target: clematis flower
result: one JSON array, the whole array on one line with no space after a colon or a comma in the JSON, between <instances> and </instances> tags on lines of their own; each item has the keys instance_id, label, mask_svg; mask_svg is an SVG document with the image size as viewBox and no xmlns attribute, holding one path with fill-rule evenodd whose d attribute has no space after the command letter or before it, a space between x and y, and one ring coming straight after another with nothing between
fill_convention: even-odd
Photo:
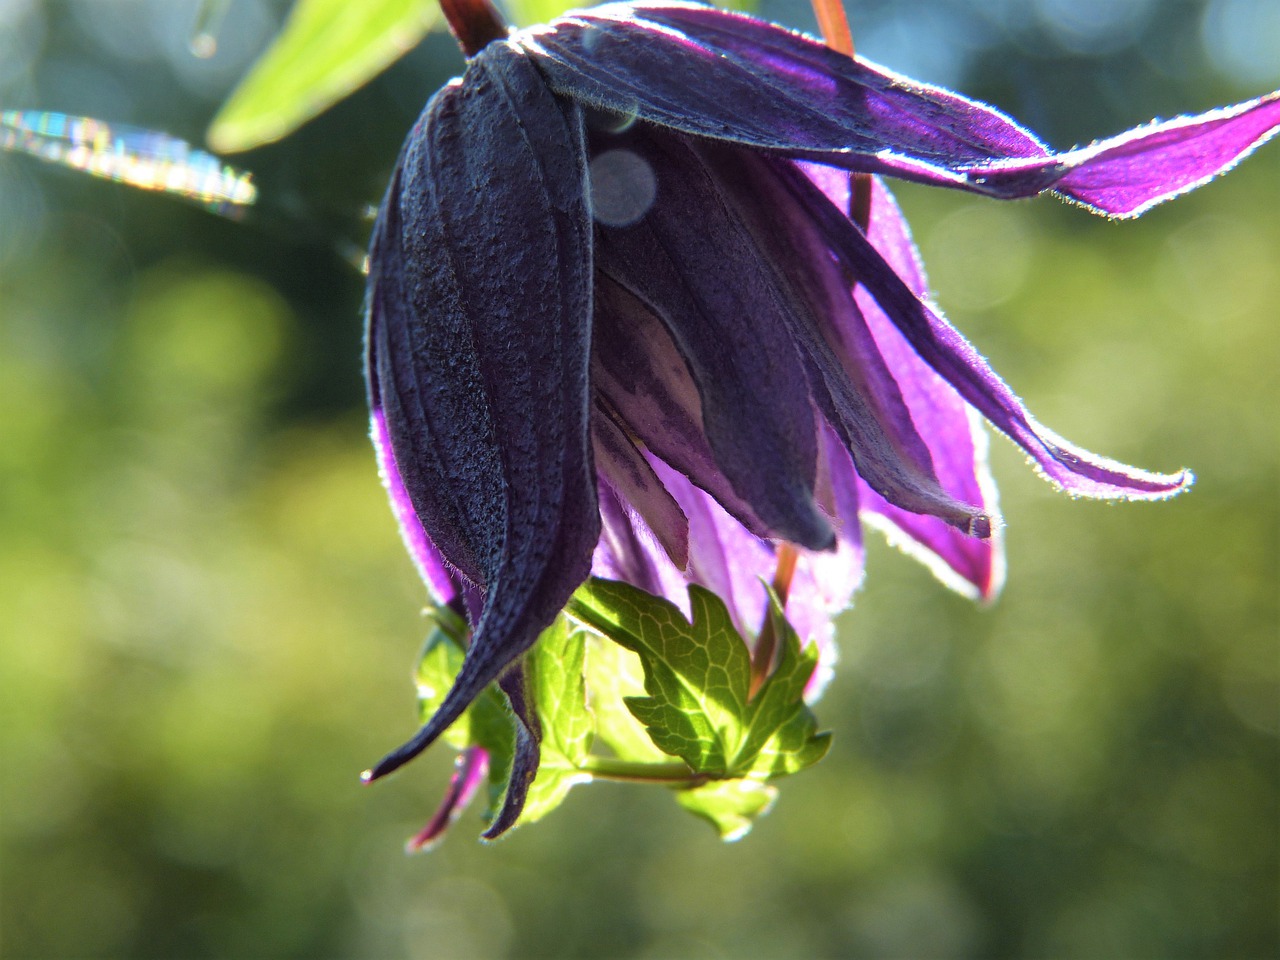
<instances>
[{"instance_id":1,"label":"clematis flower","mask_svg":"<svg viewBox=\"0 0 1280 960\"><path fill-rule=\"evenodd\" d=\"M1167 498L1192 482L1190 472L1148 473L1081 450L1040 424L972 346L933 308L906 226L882 181L872 182L867 228L856 223L851 173L881 174L1007 199L1051 192L1105 216L1132 217L1223 172L1280 128L1280 94L1145 127L1060 153L993 108L837 53L806 37L749 17L678 1L601 6L516 34L474 23L457 31L470 55L465 73L434 96L408 137L377 219L370 255L367 344L374 437L398 519L429 586L465 595L474 630L462 670L440 709L413 739L366 774L369 780L390 772L432 743L491 681L499 681L521 723L508 801L488 836L512 823L537 764L537 724L523 700L519 660L593 568L673 595L673 582L706 581L732 593L743 573L765 573L780 550L798 549L813 583L793 616L816 612L815 633L860 577L857 515L876 515L932 557L933 567L984 598L999 588L1000 561L979 416L1023 448L1046 478L1073 496L1134 499Z\"/></svg>"}]
</instances>

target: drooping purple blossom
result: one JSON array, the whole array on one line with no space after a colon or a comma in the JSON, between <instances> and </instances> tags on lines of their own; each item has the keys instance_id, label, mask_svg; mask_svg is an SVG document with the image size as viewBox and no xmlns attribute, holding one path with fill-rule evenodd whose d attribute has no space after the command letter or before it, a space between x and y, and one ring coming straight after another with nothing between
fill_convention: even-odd
<instances>
[{"instance_id":1,"label":"drooping purple blossom","mask_svg":"<svg viewBox=\"0 0 1280 960\"><path fill-rule=\"evenodd\" d=\"M521 699L518 661L592 569L674 597L688 581L710 586L755 630L764 600L753 578L767 577L779 542L802 549L801 578L787 608L803 635L821 637L861 576L858 514L878 517L932 558L933 567L983 598L998 590L1002 562L992 534L995 507L977 414L1022 446L1049 480L1073 495L1152 499L1180 492L1191 475L1147 473L1080 450L1038 423L974 348L932 306L910 235L886 187L875 179L867 229L852 219L850 172L890 175L1006 199L1050 191L1105 215L1131 217L1222 172L1280 128L1280 94L1131 131L1088 147L1059 153L992 108L847 57L772 24L686 2L610 4L487 44L429 104L407 141L378 218L369 262L368 375L375 439L397 516L426 581L440 599L463 593L474 622L463 670L434 718L369 774L387 774L430 744L492 680L499 679L521 722L511 789L490 836L512 823L537 762L537 722Z\"/></svg>"}]
</instances>

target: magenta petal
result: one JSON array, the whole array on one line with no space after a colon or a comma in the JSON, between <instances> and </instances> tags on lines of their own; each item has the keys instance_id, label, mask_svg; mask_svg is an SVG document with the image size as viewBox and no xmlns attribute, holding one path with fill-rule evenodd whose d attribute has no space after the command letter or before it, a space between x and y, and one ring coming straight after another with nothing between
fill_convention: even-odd
<instances>
[{"instance_id":1,"label":"magenta petal","mask_svg":"<svg viewBox=\"0 0 1280 960\"><path fill-rule=\"evenodd\" d=\"M1225 171L1280 128L1280 93L1196 116L1149 125L1082 149L1053 153L1026 129L988 105L901 76L863 60L846 57L809 38L745 15L676 0L671 2L617 3L577 12L514 37L536 58L555 91L606 110L688 134L860 171L880 173L1009 199L1053 190L1100 213L1132 217Z\"/></svg>"},{"instance_id":2,"label":"magenta petal","mask_svg":"<svg viewBox=\"0 0 1280 960\"><path fill-rule=\"evenodd\" d=\"M598 495L602 525L601 535L594 552L591 574L597 577L624 581L655 595L671 597L671 593L684 595L679 586L684 574L671 563L669 557L643 519L628 509L607 478L603 475L598 478Z\"/></svg>"},{"instance_id":3,"label":"magenta petal","mask_svg":"<svg viewBox=\"0 0 1280 960\"><path fill-rule=\"evenodd\" d=\"M610 4L574 13L513 37L536 57L554 90L584 102L685 133L826 162L962 186L966 179L951 169L961 162L978 163L994 157L1044 156L1047 150L1032 134L996 110L938 87L918 83L832 50L811 39L757 19L691 2Z\"/></svg>"},{"instance_id":4,"label":"magenta petal","mask_svg":"<svg viewBox=\"0 0 1280 960\"><path fill-rule=\"evenodd\" d=\"M1280 131L1280 92L1239 104L1221 108L1203 114L1148 124L1083 148L1032 161L1015 161L965 169L966 175L1002 196L1024 196L1050 188L1068 199L1079 202L1093 211L1119 217L1136 217L1155 205L1193 189L1227 170Z\"/></svg>"},{"instance_id":5,"label":"magenta petal","mask_svg":"<svg viewBox=\"0 0 1280 960\"><path fill-rule=\"evenodd\" d=\"M485 782L488 769L488 752L479 746L471 746L457 756L447 790L436 811L425 827L406 843L407 852L419 852L429 849L442 838L445 832L469 804L479 786Z\"/></svg>"},{"instance_id":6,"label":"magenta petal","mask_svg":"<svg viewBox=\"0 0 1280 960\"><path fill-rule=\"evenodd\" d=\"M371 438L374 444L381 477L388 494L403 540L434 600L439 604L446 604L457 596L458 588L448 565L425 531L414 509L395 462L387 431L385 415L381 408L374 408L371 420Z\"/></svg>"},{"instance_id":7,"label":"magenta petal","mask_svg":"<svg viewBox=\"0 0 1280 960\"><path fill-rule=\"evenodd\" d=\"M987 436L972 409L946 381L924 362L862 285L855 287L855 299L886 363L891 368L911 415L929 444L931 459L943 488L960 500L980 505L988 515L998 516L995 485L986 460ZM874 525L885 526L891 541L925 563L942 581L965 595L990 600L1001 589L1004 571L1003 542L997 523L990 538L983 540L967 536L933 517L905 511L891 504L870 489L863 490L861 508ZM927 297L927 284L921 262L904 217L883 181L873 179L869 239L890 266L918 297ZM828 170L830 178L814 170L811 177L838 206L847 203L847 173Z\"/></svg>"},{"instance_id":8,"label":"magenta petal","mask_svg":"<svg viewBox=\"0 0 1280 960\"><path fill-rule=\"evenodd\" d=\"M842 440L860 475L882 496L906 510L935 515L971 535L988 536L990 519L971 503L960 501L939 485L925 439L918 432L891 370L885 363L851 296L850 286L838 262L831 257L825 237L791 195L788 185L796 170L789 161L760 157L739 148L699 144L694 151L718 187L722 201L736 212L758 247L762 273L776 272L776 295L791 307L784 314L806 356L815 403Z\"/></svg>"},{"instance_id":9,"label":"magenta petal","mask_svg":"<svg viewBox=\"0 0 1280 960\"><path fill-rule=\"evenodd\" d=\"M837 655L834 618L851 605L853 593L861 585L864 569L864 554L859 516L859 479L847 452L834 432L828 426L820 433L822 473L819 480L820 497L829 508L838 534L836 550L826 552L800 551L784 610L788 620L803 643L817 643L819 650L819 662L806 688L806 700L811 702L819 696L833 675ZM980 543L985 541L965 537L939 519L928 518L961 538Z\"/></svg>"},{"instance_id":10,"label":"magenta petal","mask_svg":"<svg viewBox=\"0 0 1280 960\"><path fill-rule=\"evenodd\" d=\"M826 235L833 252L891 320L917 354L979 412L1030 454L1045 477L1069 493L1094 498L1161 499L1183 491L1194 481L1189 471L1168 475L1148 472L1087 452L1039 424L1012 391L965 338L913 291L856 226L798 170L793 177L794 192Z\"/></svg>"}]
</instances>

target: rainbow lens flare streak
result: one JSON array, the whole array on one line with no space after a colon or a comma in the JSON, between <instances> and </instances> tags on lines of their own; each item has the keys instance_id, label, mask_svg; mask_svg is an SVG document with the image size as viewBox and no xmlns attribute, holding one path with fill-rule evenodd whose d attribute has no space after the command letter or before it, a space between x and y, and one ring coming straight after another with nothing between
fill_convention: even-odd
<instances>
[{"instance_id":1,"label":"rainbow lens flare streak","mask_svg":"<svg viewBox=\"0 0 1280 960\"><path fill-rule=\"evenodd\" d=\"M229 214L256 201L257 193L251 175L224 164L219 158L196 149L184 141L156 131L108 123L91 118L50 112L9 110L0 112L0 149L32 155L46 161L147 190L163 192L203 204L215 212Z\"/></svg>"}]
</instances>

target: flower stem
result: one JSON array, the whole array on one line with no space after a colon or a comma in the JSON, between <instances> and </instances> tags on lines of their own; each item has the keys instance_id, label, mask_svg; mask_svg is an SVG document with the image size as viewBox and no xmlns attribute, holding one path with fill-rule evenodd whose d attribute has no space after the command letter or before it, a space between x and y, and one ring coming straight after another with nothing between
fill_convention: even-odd
<instances>
[{"instance_id":1,"label":"flower stem","mask_svg":"<svg viewBox=\"0 0 1280 960\"><path fill-rule=\"evenodd\" d=\"M591 756L580 769L597 779L627 782L641 782L688 788L700 786L712 779L707 775L693 772L686 764L678 761L663 763L650 763L625 761L613 758Z\"/></svg>"},{"instance_id":2,"label":"flower stem","mask_svg":"<svg viewBox=\"0 0 1280 960\"><path fill-rule=\"evenodd\" d=\"M753 651L749 697L754 697L771 671L778 641L771 610L766 615ZM785 608L798 557L797 549L789 543L781 543L777 550L775 572L772 585L780 606Z\"/></svg>"},{"instance_id":3,"label":"flower stem","mask_svg":"<svg viewBox=\"0 0 1280 960\"><path fill-rule=\"evenodd\" d=\"M814 11L825 43L830 48L851 57L856 56L851 30L842 0L811 0ZM848 215L866 233L870 222L872 186L870 175L863 173L857 173L850 176L850 194Z\"/></svg>"},{"instance_id":4,"label":"flower stem","mask_svg":"<svg viewBox=\"0 0 1280 960\"><path fill-rule=\"evenodd\" d=\"M504 39L508 36L509 28L502 16L488 0L439 0L440 7L454 36L466 57L473 57L492 41Z\"/></svg>"},{"instance_id":5,"label":"flower stem","mask_svg":"<svg viewBox=\"0 0 1280 960\"><path fill-rule=\"evenodd\" d=\"M851 57L854 55L854 46L850 26L841 0L812 0L812 4L824 41L828 47Z\"/></svg>"}]
</instances>

